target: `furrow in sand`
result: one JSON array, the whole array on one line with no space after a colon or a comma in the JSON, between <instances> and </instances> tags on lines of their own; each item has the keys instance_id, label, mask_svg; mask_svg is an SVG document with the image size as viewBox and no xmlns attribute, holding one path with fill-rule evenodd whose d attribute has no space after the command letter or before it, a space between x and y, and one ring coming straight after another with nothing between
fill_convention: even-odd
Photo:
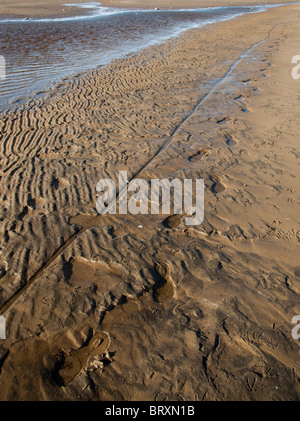
<instances>
[{"instance_id":1,"label":"furrow in sand","mask_svg":"<svg viewBox=\"0 0 300 421\"><path fill-rule=\"evenodd\" d=\"M145 163L131 179L132 180L142 174L142 172L149 168L152 163L166 150L173 140L175 136L189 119L193 116L198 109L211 95L225 81L241 61L254 49L261 44L269 39L273 30L280 24L275 24L270 30L268 34L265 38L254 44L249 48L240 56L238 60L234 62L226 74L221 79L217 81L209 91L200 99L194 107L173 130L170 136L164 143L158 151ZM115 201L114 201L107 205L107 211L108 211L115 206ZM124 189L119 192L117 199L127 189L127 185Z\"/></svg>"},{"instance_id":2,"label":"furrow in sand","mask_svg":"<svg viewBox=\"0 0 300 421\"><path fill-rule=\"evenodd\" d=\"M73 234L61 247L59 247L41 268L22 286L0 307L1 314L4 314L14 303L40 276L65 250L69 246L73 243L77 236L81 234L85 230L82 230L77 233Z\"/></svg>"}]
</instances>

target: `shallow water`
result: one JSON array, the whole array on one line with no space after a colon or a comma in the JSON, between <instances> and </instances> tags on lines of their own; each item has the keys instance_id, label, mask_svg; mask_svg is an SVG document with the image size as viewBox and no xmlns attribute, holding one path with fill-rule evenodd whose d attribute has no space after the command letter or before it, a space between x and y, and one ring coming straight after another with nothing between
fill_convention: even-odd
<instances>
[{"instance_id":1,"label":"shallow water","mask_svg":"<svg viewBox=\"0 0 300 421\"><path fill-rule=\"evenodd\" d=\"M245 13L251 13L264 10L264 7L235 7L170 11L133 11L105 8L91 4L90 15L70 18L15 20L0 20L0 54L5 58L6 66L6 77L2 79L0 74L0 112L20 103L25 102L31 97L41 95L55 83L68 76L79 73L108 64L112 59L119 58L151 45L155 45L175 36L189 29L202 26L212 22L230 19Z\"/></svg>"}]
</instances>

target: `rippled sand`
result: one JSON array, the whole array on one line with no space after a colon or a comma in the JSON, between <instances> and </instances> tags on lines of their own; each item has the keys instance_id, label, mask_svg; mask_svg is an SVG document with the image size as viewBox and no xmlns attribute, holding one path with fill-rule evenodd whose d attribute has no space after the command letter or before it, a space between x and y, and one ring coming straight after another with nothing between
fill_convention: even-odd
<instances>
[{"instance_id":1,"label":"rippled sand","mask_svg":"<svg viewBox=\"0 0 300 421\"><path fill-rule=\"evenodd\" d=\"M291 337L293 315L300 314L299 302L300 282L296 251L299 243L299 211L297 201L299 144L297 135L299 112L296 81L291 78L291 59L298 51L300 7L291 6L194 30L179 38L145 50L135 56L114 61L107 67L67 81L52 92L52 96L0 117L1 185L1 246L0 313L6 317L7 339L0 342L0 400L299 400L299 343ZM129 179L138 173L141 178L203 178L205 182L205 221L201 226L187 227L182 223L169 227L165 223L166 215L140 216L96 216L96 182L102 178L117 179L118 170L127 170ZM223 77L237 63L228 77Z\"/></svg>"}]
</instances>

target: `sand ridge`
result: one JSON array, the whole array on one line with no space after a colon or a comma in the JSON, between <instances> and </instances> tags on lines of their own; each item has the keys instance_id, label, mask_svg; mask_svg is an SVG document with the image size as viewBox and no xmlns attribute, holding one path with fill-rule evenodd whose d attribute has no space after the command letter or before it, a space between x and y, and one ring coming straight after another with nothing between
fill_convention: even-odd
<instances>
[{"instance_id":1,"label":"sand ridge","mask_svg":"<svg viewBox=\"0 0 300 421\"><path fill-rule=\"evenodd\" d=\"M48 98L1 116L1 156L2 248L1 307L7 319L8 339L1 343L0 365L1 399L190 400L299 399L299 345L291 337L291 317L299 312L299 277L295 265L299 231L296 192L298 146L295 131L297 116L297 98L293 96L295 84L286 68L297 47L295 34L299 31L299 6L270 11L266 14L251 16L189 32L180 38L112 63L107 67L78 78L66 80ZM126 169L131 177L140 173L142 167L144 179L171 177L200 177L206 179L205 221L200 227L187 228L183 223L169 227L164 224L165 215L113 216L107 218L95 215L96 183L101 177L116 179L118 170ZM62 385L59 380L59 369L69 356L85 355L70 384ZM99 329L109 334L111 341L107 355L87 353L89 343ZM162 303L157 294L158 287L163 285L167 284ZM201 150L211 151L199 161L189 158L201 154ZM216 85L237 62L229 78ZM24 363L33 369L24 373ZM242 35L236 45L236 32ZM247 50L249 55L238 61Z\"/></svg>"}]
</instances>

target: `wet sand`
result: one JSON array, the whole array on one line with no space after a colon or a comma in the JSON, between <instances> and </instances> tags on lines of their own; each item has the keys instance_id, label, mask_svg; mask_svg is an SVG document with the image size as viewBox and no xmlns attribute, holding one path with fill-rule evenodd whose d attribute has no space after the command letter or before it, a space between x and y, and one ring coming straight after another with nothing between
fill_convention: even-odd
<instances>
[{"instance_id":1,"label":"wet sand","mask_svg":"<svg viewBox=\"0 0 300 421\"><path fill-rule=\"evenodd\" d=\"M300 268L297 264L297 248L299 244L299 160L297 80L291 78L292 56L299 54L300 6L288 6L189 31L182 36L112 63L107 67L62 83L49 97L0 117L1 147L1 245L0 314L6 316L7 340L0 340L0 400L299 400L300 361L298 341L292 338L292 316L299 314ZM201 226L187 227L183 222L166 226L165 215L97 216L95 209L97 181L103 178L117 179L119 170L126 170L130 179L138 173L140 178L203 178L205 182L205 220Z\"/></svg>"},{"instance_id":2,"label":"wet sand","mask_svg":"<svg viewBox=\"0 0 300 421\"><path fill-rule=\"evenodd\" d=\"M46 1L28 0L24 1L16 0L2 0L0 3L0 16L6 18L40 18L69 17L88 14L91 10L74 6L69 6L69 4L77 4L98 3L103 6L110 7L144 9L154 9L158 8L162 9L195 8L225 6L231 6L269 4L277 4L290 3L285 0L271 0L267 2L254 0L248 0L245 2L241 0L218 0L214 1L206 0L185 0L184 3L180 0L106 0L95 2L87 0L52 0Z\"/></svg>"},{"instance_id":3,"label":"wet sand","mask_svg":"<svg viewBox=\"0 0 300 421\"><path fill-rule=\"evenodd\" d=\"M182 0L102 0L101 3L105 6L115 7L134 8L157 9L155 8L164 9L196 8L207 7L239 6L253 5L266 4L277 4L292 3L287 1L273 0L268 1L246 0L247 1L239 0L187 0L183 2Z\"/></svg>"},{"instance_id":4,"label":"wet sand","mask_svg":"<svg viewBox=\"0 0 300 421\"><path fill-rule=\"evenodd\" d=\"M46 18L74 16L87 14L90 11L87 9L78 9L78 7L71 6L67 6L64 4L73 4L88 3L88 1L76 0L70 2L62 0L52 0L46 1L28 0L24 1L16 0L2 0L0 3L0 14L1 18Z\"/></svg>"}]
</instances>

